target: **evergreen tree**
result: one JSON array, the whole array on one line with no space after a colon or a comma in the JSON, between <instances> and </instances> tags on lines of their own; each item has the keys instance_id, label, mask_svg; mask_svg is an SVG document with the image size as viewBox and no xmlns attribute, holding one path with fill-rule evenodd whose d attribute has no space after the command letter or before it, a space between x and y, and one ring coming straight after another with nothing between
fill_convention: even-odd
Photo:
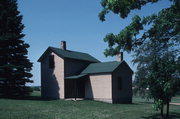
<instances>
[{"instance_id":1,"label":"evergreen tree","mask_svg":"<svg viewBox=\"0 0 180 119\"><path fill-rule=\"evenodd\" d=\"M17 0L0 0L0 96L3 97L20 97L28 95L30 93L30 89L26 86L26 83L29 83L34 82L28 78L32 77L32 75L30 72L32 68L32 64L29 59L28 60L27 53L28 53L27 48L29 48L29 45L22 40L21 39L25 36L22 32L24 26L22 23L22 16L18 10L17 4Z\"/></svg>"}]
</instances>

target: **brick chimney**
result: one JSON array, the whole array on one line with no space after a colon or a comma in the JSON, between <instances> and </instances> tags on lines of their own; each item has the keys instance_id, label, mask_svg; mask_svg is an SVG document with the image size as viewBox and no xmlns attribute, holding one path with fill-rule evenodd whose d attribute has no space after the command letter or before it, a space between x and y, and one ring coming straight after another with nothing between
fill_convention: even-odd
<instances>
[{"instance_id":1,"label":"brick chimney","mask_svg":"<svg viewBox=\"0 0 180 119\"><path fill-rule=\"evenodd\" d=\"M60 46L60 47L62 50L66 50L66 41L61 41Z\"/></svg>"},{"instance_id":2,"label":"brick chimney","mask_svg":"<svg viewBox=\"0 0 180 119\"><path fill-rule=\"evenodd\" d=\"M118 62L123 61L123 52L119 52L117 55L117 60Z\"/></svg>"}]
</instances>

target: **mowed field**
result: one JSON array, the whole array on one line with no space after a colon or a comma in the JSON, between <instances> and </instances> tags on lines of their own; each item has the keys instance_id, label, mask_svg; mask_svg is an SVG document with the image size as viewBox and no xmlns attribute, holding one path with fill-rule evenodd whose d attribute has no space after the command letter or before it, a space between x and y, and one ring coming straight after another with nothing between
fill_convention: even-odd
<instances>
[{"instance_id":1,"label":"mowed field","mask_svg":"<svg viewBox=\"0 0 180 119\"><path fill-rule=\"evenodd\" d=\"M159 117L160 119L159 112L153 111L152 106L152 102L146 100L139 97L134 97L133 100L133 104L110 104L101 102L85 100L83 101L75 101L57 100L53 100L47 101L41 100L39 96L39 92L35 92L31 98L23 100L7 99L0 99L0 119L159 119ZM176 105L170 105L170 109L171 119L180 119L180 106ZM180 103L180 97L175 97L172 102Z\"/></svg>"}]
</instances>

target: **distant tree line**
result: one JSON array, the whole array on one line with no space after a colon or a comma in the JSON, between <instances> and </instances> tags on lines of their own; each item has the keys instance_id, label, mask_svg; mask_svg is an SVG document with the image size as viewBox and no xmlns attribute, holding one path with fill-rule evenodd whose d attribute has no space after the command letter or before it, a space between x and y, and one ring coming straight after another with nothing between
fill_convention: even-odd
<instances>
[{"instance_id":1,"label":"distant tree line","mask_svg":"<svg viewBox=\"0 0 180 119\"><path fill-rule=\"evenodd\" d=\"M30 86L30 88L34 91L41 91L41 86Z\"/></svg>"}]
</instances>

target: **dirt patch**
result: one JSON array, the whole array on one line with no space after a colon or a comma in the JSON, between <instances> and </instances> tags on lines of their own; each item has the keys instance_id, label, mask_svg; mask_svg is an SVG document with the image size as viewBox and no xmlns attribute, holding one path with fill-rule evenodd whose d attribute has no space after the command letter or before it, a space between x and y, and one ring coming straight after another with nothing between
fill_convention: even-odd
<instances>
[{"instance_id":1,"label":"dirt patch","mask_svg":"<svg viewBox=\"0 0 180 119\"><path fill-rule=\"evenodd\" d=\"M171 103L169 104L175 105L179 105L180 107L180 103Z\"/></svg>"}]
</instances>

